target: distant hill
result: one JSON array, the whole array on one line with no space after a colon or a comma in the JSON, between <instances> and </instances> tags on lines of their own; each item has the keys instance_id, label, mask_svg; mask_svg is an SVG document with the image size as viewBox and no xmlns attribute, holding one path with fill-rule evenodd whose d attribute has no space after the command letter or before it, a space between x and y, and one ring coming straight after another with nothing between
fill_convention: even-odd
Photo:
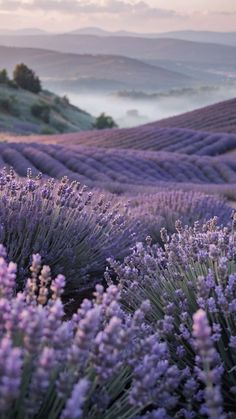
<instances>
[{"instance_id":1,"label":"distant hill","mask_svg":"<svg viewBox=\"0 0 236 419\"><path fill-rule=\"evenodd\" d=\"M22 29L14 30L0 29L0 35L20 36L25 36L30 35L28 36L35 35L39 35L48 34L48 32L38 28L26 28Z\"/></svg>"},{"instance_id":2,"label":"distant hill","mask_svg":"<svg viewBox=\"0 0 236 419\"><path fill-rule=\"evenodd\" d=\"M159 34L157 34L158 39L159 38L172 38L181 40L185 40L195 42L208 43L212 43L231 46L236 46L236 32L223 32L203 31L199 31L187 30L185 31L176 31Z\"/></svg>"},{"instance_id":3,"label":"distant hill","mask_svg":"<svg viewBox=\"0 0 236 419\"><path fill-rule=\"evenodd\" d=\"M156 39L169 38L188 41L204 43L211 43L232 46L236 46L236 31L232 32L225 32L193 30L184 30L164 32L152 32L148 33L142 32L135 32L123 30L111 31L106 30L99 27L84 27L69 31L65 31L49 32L39 28L24 28L16 30L0 29L0 35L21 36L50 35L91 35L101 37L128 37L137 38Z\"/></svg>"},{"instance_id":4,"label":"distant hill","mask_svg":"<svg viewBox=\"0 0 236 419\"><path fill-rule=\"evenodd\" d=\"M233 46L236 46L236 32L225 32L203 31L185 30L165 32L163 33L145 33L125 31L109 31L96 27L87 27L69 32L69 34L86 35L104 36L108 37L112 36L123 37L150 38L154 38L158 39L163 38L169 38L190 41L196 42L211 43Z\"/></svg>"},{"instance_id":5,"label":"distant hill","mask_svg":"<svg viewBox=\"0 0 236 419\"><path fill-rule=\"evenodd\" d=\"M0 46L1 66L6 67L11 73L17 62L23 62L30 67L34 68L41 78L46 80L48 84L58 81L59 85L62 89L64 84L72 89L78 85L79 87L92 85L92 88L108 86L118 90L126 88L161 89L177 86L183 86L190 85L194 82L189 78L177 72L154 66L135 59L120 56L110 55L87 55L68 54L47 50L27 48L22 48L6 47Z\"/></svg>"},{"instance_id":6,"label":"distant hill","mask_svg":"<svg viewBox=\"0 0 236 419\"><path fill-rule=\"evenodd\" d=\"M119 55L144 60L166 60L182 62L207 63L213 67L216 65L224 67L231 66L236 66L236 48L225 45L219 45L214 43L194 42L169 38L157 39L150 39L139 37L121 36L123 37L111 36L105 37L90 35L58 34L60 35L10 36L0 36L0 45L24 47L50 49L56 51L80 54L95 54L112 55Z\"/></svg>"},{"instance_id":7,"label":"distant hill","mask_svg":"<svg viewBox=\"0 0 236 419\"><path fill-rule=\"evenodd\" d=\"M25 90L10 87L0 84L0 132L14 133L20 135L36 133L41 134L53 134L67 132L75 132L92 129L94 118L87 113L69 104L66 98L61 98L48 91L43 91L39 94L34 94Z\"/></svg>"}]
</instances>

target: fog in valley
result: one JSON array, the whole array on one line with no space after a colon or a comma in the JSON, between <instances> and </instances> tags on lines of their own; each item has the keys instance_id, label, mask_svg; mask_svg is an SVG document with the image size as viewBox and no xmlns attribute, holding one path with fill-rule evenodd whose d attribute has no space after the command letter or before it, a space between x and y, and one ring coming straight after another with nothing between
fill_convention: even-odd
<instances>
[{"instance_id":1,"label":"fog in valley","mask_svg":"<svg viewBox=\"0 0 236 419\"><path fill-rule=\"evenodd\" d=\"M125 92L109 94L105 93L97 93L85 92L76 94L69 91L63 91L68 97L71 103L90 113L96 117L103 112L113 117L119 127L131 127L136 126L183 113L205 106L225 100L229 99L236 96L236 83L231 85L223 85L220 87L204 87L197 89L183 91L179 90L168 91L160 94L146 95L139 92Z\"/></svg>"}]
</instances>

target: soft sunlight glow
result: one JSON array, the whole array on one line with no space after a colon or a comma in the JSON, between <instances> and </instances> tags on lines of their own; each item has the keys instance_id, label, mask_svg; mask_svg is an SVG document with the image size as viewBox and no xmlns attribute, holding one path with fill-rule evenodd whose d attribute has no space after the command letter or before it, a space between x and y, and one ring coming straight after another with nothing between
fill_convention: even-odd
<instances>
[{"instance_id":1,"label":"soft sunlight glow","mask_svg":"<svg viewBox=\"0 0 236 419\"><path fill-rule=\"evenodd\" d=\"M5 28L14 29L19 29L27 27L37 27L51 31L67 31L87 26L97 26L111 30L130 30L140 32L159 32L184 29L230 31L235 30L235 25L236 9L233 0L216 0L213 2L209 0L169 0L55 0L0 0L0 25L1 29Z\"/></svg>"}]
</instances>

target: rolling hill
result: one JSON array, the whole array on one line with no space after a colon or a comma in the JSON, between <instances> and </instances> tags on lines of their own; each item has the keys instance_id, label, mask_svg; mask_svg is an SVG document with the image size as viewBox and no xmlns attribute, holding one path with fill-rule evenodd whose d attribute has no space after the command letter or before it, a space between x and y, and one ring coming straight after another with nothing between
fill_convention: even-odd
<instances>
[{"instance_id":1,"label":"rolling hill","mask_svg":"<svg viewBox=\"0 0 236 419\"><path fill-rule=\"evenodd\" d=\"M57 35L12 36L0 36L0 45L9 46L48 49L65 53L86 54L95 54L108 55L119 55L144 60L154 59L182 62L204 63L210 65L211 67L218 66L222 67L235 66L236 62L236 47L225 45L219 45L215 43L195 42L170 38L150 39L140 37L136 37L122 36L124 37L110 36L105 37L90 35L59 34Z\"/></svg>"},{"instance_id":2,"label":"rolling hill","mask_svg":"<svg viewBox=\"0 0 236 419\"><path fill-rule=\"evenodd\" d=\"M102 37L123 37L146 38L156 39L165 38L169 38L188 41L195 42L212 43L231 46L236 46L236 32L221 32L213 31L191 30L184 30L164 32L153 32L151 33L135 32L123 30L111 31L105 30L99 27L83 27L76 30L65 32L58 32L51 33L51 35L90 35ZM13 36L25 36L46 35L50 35L50 34L50 32L43 30L39 28L25 28L18 30L14 30L0 29L0 35Z\"/></svg>"},{"instance_id":3,"label":"rolling hill","mask_svg":"<svg viewBox=\"0 0 236 419\"><path fill-rule=\"evenodd\" d=\"M113 193L153 193L159 190L171 190L175 189L190 190L220 194L236 200L236 163L234 155L228 152L236 149L236 135L232 134L213 132L218 126L218 118L211 118L211 128L212 132L175 127L159 127L163 124L168 125L168 120L162 121L132 129L117 129L46 136L21 136L15 137L2 134L0 145L0 167L13 167L20 176L25 176L27 168L31 167L34 173L42 172L46 176L51 176L55 178L66 176L94 188L106 190ZM196 112L205 114L205 122L218 112L223 115L221 121L223 126L228 126L228 117L232 116L235 102L231 100ZM181 116L180 121L186 124L194 119L194 111ZM204 119L202 126L198 125L198 129L204 127ZM224 105L227 112L223 113Z\"/></svg>"},{"instance_id":4,"label":"rolling hill","mask_svg":"<svg viewBox=\"0 0 236 419\"><path fill-rule=\"evenodd\" d=\"M21 141L30 142L38 142L46 144L74 145L98 147L110 149L109 148L173 152L181 154L215 156L227 153L236 149L236 99L227 101L178 116L155 122L150 124L128 129L117 129L98 131L90 131L72 134L56 136L32 137L24 137Z\"/></svg>"},{"instance_id":5,"label":"rolling hill","mask_svg":"<svg viewBox=\"0 0 236 419\"><path fill-rule=\"evenodd\" d=\"M161 182L205 184L226 184L236 182L236 161L214 157L192 155L190 156L173 153L134 150L110 149L80 146L66 146L34 143L11 143L0 143L0 167L12 166L20 176L25 176L28 167L32 168L34 173L41 172L45 175L60 178L65 175L91 186L111 188L113 184L140 186L155 186Z\"/></svg>"},{"instance_id":6,"label":"rolling hill","mask_svg":"<svg viewBox=\"0 0 236 419\"><path fill-rule=\"evenodd\" d=\"M65 82L67 86L73 87L74 85L87 86L92 82L92 86L96 86L100 84L101 86L112 85L117 89L126 88L138 88L142 87L146 89L162 89L177 86L185 86L192 83L191 78L186 77L179 73L167 70L164 68L147 64L135 59L120 56L110 55L82 55L61 53L47 50L26 48L12 48L0 46L1 66L7 68L10 73L18 62L23 62L27 65L35 70L39 76L49 84L57 81L61 87Z\"/></svg>"},{"instance_id":7,"label":"rolling hill","mask_svg":"<svg viewBox=\"0 0 236 419\"><path fill-rule=\"evenodd\" d=\"M156 123L150 124L156 127L172 127L185 128L204 131L213 132L232 133L236 133L236 98L230 100L219 103L202 108L177 116L162 120Z\"/></svg>"},{"instance_id":8,"label":"rolling hill","mask_svg":"<svg viewBox=\"0 0 236 419\"><path fill-rule=\"evenodd\" d=\"M109 31L96 27L86 27L76 30L70 32L70 34L85 35L105 36L130 37L152 38L156 39L165 38L169 38L189 41L196 42L213 43L232 46L236 46L236 32L226 32L206 31L186 30L172 31L160 33L141 33L126 31Z\"/></svg>"}]
</instances>

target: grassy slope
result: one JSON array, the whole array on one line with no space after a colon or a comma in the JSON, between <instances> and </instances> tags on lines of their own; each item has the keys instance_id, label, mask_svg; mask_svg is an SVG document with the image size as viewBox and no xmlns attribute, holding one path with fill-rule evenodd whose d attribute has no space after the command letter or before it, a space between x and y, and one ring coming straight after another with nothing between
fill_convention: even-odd
<instances>
[{"instance_id":1,"label":"grassy slope","mask_svg":"<svg viewBox=\"0 0 236 419\"><path fill-rule=\"evenodd\" d=\"M87 113L61 100L55 95L46 91L41 92L39 95L34 94L21 89L16 89L2 85L0 85L0 131L15 133L21 135L34 133L39 134L69 132L75 132L92 129L92 125L94 121L93 117ZM31 106L37 103L41 103L50 107L50 119L49 123L45 123L42 119L34 117L31 112ZM3 104L1 107L1 101L6 99L11 102L11 110L7 110Z\"/></svg>"}]
</instances>

